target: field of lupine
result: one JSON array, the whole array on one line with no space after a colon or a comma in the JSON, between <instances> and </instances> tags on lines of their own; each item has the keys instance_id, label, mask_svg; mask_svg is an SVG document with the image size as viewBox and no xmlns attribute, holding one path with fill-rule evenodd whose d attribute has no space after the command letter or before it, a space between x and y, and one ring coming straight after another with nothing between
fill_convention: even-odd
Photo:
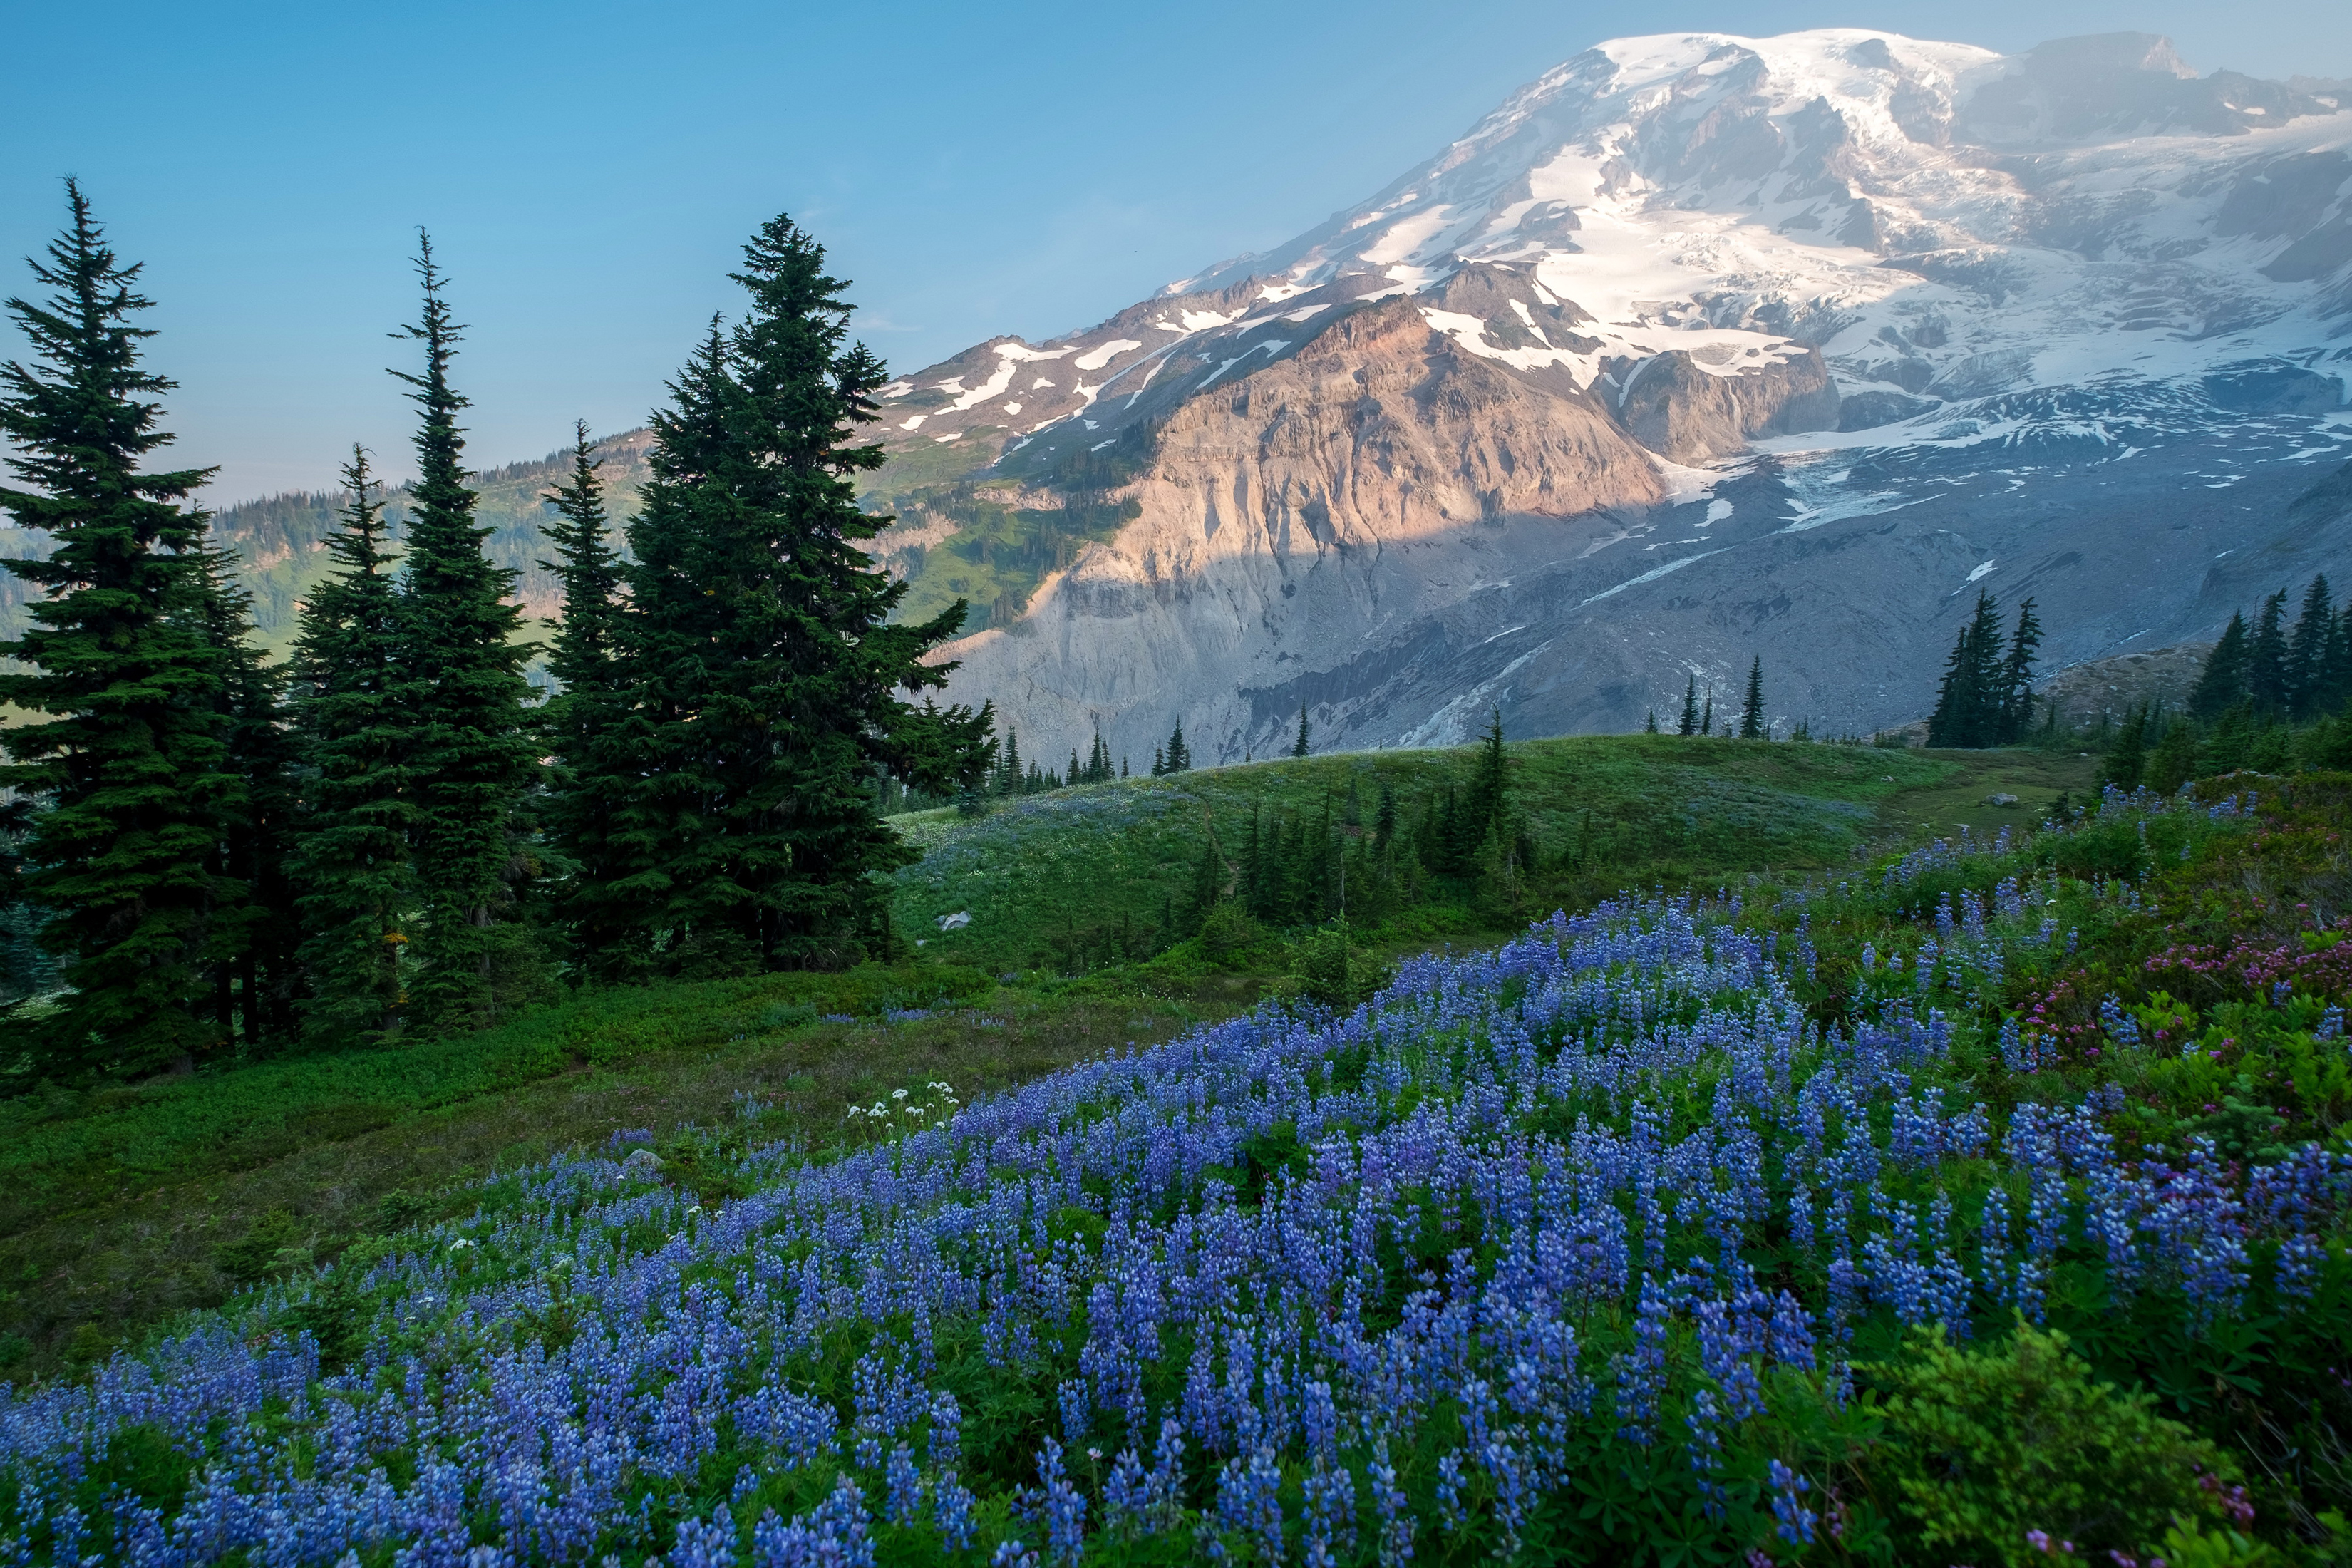
<instances>
[{"instance_id":1,"label":"field of lupine","mask_svg":"<svg viewBox=\"0 0 2352 1568\"><path fill-rule=\"evenodd\" d=\"M1350 1016L1276 1008L960 1106L951 1085L919 1081L856 1112L825 1147L761 1143L755 1100L709 1145L737 1151L732 1199L707 1202L617 1139L484 1187L479 1213L257 1294L72 1384L0 1394L0 1563L721 1564L1541 1562L2239 1563L2344 1560L2352 1426L2351 1109L2352 866L2341 839L2352 780L2209 784L2205 799L2111 798L2072 824L1941 844L1796 888L1624 898L1486 952L1417 959Z\"/></svg>"}]
</instances>

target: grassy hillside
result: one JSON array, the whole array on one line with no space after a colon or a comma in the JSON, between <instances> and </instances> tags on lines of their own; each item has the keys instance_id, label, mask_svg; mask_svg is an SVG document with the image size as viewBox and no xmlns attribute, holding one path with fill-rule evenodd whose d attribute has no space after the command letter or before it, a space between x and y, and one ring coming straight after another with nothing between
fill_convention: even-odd
<instances>
[{"instance_id":1,"label":"grassy hillside","mask_svg":"<svg viewBox=\"0 0 2352 1568\"><path fill-rule=\"evenodd\" d=\"M1382 922L1391 946L1507 931L1536 908L1581 908L1628 882L1710 888L1731 877L1831 865L1880 837L2027 826L2063 791L2082 792L2092 775L2089 758L2034 752L1935 752L1654 736L1580 736L1508 745L1511 806L1530 828L1539 859L1528 889L1508 909L1483 902L1473 889L1436 886ZM1002 970L1079 969L1147 955L1169 941L1171 911L1188 899L1208 833L1228 861L1239 855L1254 810L1264 826L1286 816L1341 823L1352 789L1360 826L1338 831L1362 838L1385 790L1406 825L1417 822L1431 795L1467 783L1475 753L1469 749L1360 753L1259 763L1078 787L1003 802L976 819L946 808L894 819L925 858L898 877L898 923L940 958ZM937 921L962 911L971 923L942 932ZM1995 794L2017 797L2011 806L1987 804Z\"/></svg>"},{"instance_id":2,"label":"grassy hillside","mask_svg":"<svg viewBox=\"0 0 2352 1568\"><path fill-rule=\"evenodd\" d=\"M1192 940L1134 967L1007 984L932 958L891 969L589 998L473 1046L499 1061L561 1046L579 1076L478 1091L513 1130L568 1119L574 1152L454 1190L388 1193L330 1268L296 1215L260 1213L212 1254L230 1278L271 1279L83 1389L19 1389L0 1428L0 1540L32 1563L187 1551L257 1560L277 1541L374 1568L423 1540L451 1562L480 1545L514 1561L1005 1563L2341 1563L2352 1543L2344 1348L2352 1329L2352 1087L2342 1028L2352 994L2352 867L2342 837L2352 775L2317 773L2111 799L2063 823L1881 852L1804 877L1743 876L1728 896L1631 893L1497 948L1416 960L1361 1012L1276 1006L1152 1049L1176 1011L1147 995ZM1087 1013L1112 1049L982 1103L971 1091L1053 1065L1037 1022ZM1885 821L2024 763L1965 757L1869 805ZM438 1143L449 1125L410 1114L405 1142Z\"/></svg>"},{"instance_id":3,"label":"grassy hillside","mask_svg":"<svg viewBox=\"0 0 2352 1568\"><path fill-rule=\"evenodd\" d=\"M763 1099L762 1135L835 1136L846 1106L912 1079L945 1079L969 1096L1131 1041L1148 1042L1251 1006L1293 967L1291 932L1210 961L1160 923L1189 887L1206 823L1226 833L1247 809L1318 809L1388 785L1406 803L1467 773L1470 752L1429 751L1286 761L1025 796L976 820L940 812L898 819L925 858L898 877L898 929L926 942L895 966L584 994L488 1035L373 1053L291 1058L118 1089L0 1100L0 1356L26 1372L85 1363L173 1312L221 1301L249 1280L325 1258L472 1198L442 1196L460 1184L639 1127L670 1146L692 1126L733 1128L736 1096ZM1869 841L2031 820L2032 811L1982 805L1996 791L2037 807L2086 782L2088 761L2024 752L1927 753L1633 737L1534 742L1510 747L1513 799L1548 845L1573 847L1592 819L1585 863L1539 875L1517 910L1495 907L1471 888L1435 879L1369 936L1392 954L1510 929L1536 906L1581 908L1621 884L1695 883L1838 862ZM961 909L971 924L943 934L935 918Z\"/></svg>"}]
</instances>

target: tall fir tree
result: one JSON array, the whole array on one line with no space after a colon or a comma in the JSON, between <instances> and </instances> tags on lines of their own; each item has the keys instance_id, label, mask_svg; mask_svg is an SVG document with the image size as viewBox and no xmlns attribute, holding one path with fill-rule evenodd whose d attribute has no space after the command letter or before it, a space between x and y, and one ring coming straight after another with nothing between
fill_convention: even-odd
<instances>
[{"instance_id":1,"label":"tall fir tree","mask_svg":"<svg viewBox=\"0 0 2352 1568\"><path fill-rule=\"evenodd\" d=\"M1490 712L1490 726L1481 738L1469 789L1459 816L1457 856L1466 865L1486 840L1501 831L1507 812L1506 790L1507 764L1505 738L1498 708Z\"/></svg>"},{"instance_id":2,"label":"tall fir tree","mask_svg":"<svg viewBox=\"0 0 2352 1568\"><path fill-rule=\"evenodd\" d=\"M1970 621L1958 635L1939 685L1937 701L1928 722L1927 745L1937 747L1979 748L1999 743L2003 704L2001 629L1997 607L1990 594L1980 592Z\"/></svg>"},{"instance_id":3,"label":"tall fir tree","mask_svg":"<svg viewBox=\"0 0 2352 1568\"><path fill-rule=\"evenodd\" d=\"M301 1005L305 1034L329 1047L379 1042L398 1037L405 1025L411 919L420 902L411 858L410 716L403 707L401 611L381 500L364 450L356 447L341 473L349 500L327 542L331 571L305 599L291 661L292 744L301 773L304 814L289 862L303 935L299 953L309 993Z\"/></svg>"},{"instance_id":4,"label":"tall fir tree","mask_svg":"<svg viewBox=\"0 0 2352 1568\"><path fill-rule=\"evenodd\" d=\"M1712 735L1712 696L1710 688L1705 698L1699 722L1698 733L1703 736Z\"/></svg>"},{"instance_id":5,"label":"tall fir tree","mask_svg":"<svg viewBox=\"0 0 2352 1568\"><path fill-rule=\"evenodd\" d=\"M6 466L27 489L0 488L0 510L55 541L48 557L0 563L41 592L24 635L0 647L18 667L0 676L0 699L47 719L7 730L0 784L37 805L23 849L22 896L49 915L41 935L72 990L19 1037L43 1071L62 1077L135 1073L193 1058L226 1042L217 1010L220 967L236 959L247 920L246 890L221 868L222 846L247 806L224 734L228 683L225 652L205 631L205 514L184 504L212 470L141 471L142 461L173 438L159 427L160 396L175 384L142 366L142 344L153 331L131 323L152 302L136 292L141 267L118 260L79 184L68 182L69 225L30 268L49 299L5 302L35 360L0 364L0 435L11 448Z\"/></svg>"},{"instance_id":6,"label":"tall fir tree","mask_svg":"<svg viewBox=\"0 0 2352 1568\"><path fill-rule=\"evenodd\" d=\"M673 972L718 973L852 962L879 922L883 874L914 858L876 813L866 781L877 764L929 794L949 795L984 777L992 752L993 710L914 708L896 695L941 688L954 666L923 661L963 623L963 602L921 623L890 620L907 588L875 568L863 547L888 521L859 507L855 476L881 466L883 448L857 439L887 376L878 360L848 337L845 284L825 273L822 247L782 216L747 244L743 269L731 275L751 295L747 315L730 332L715 326L655 417L651 479L631 532L630 608L623 623L649 734L625 885L640 902L643 945Z\"/></svg>"},{"instance_id":7,"label":"tall fir tree","mask_svg":"<svg viewBox=\"0 0 2352 1568\"><path fill-rule=\"evenodd\" d=\"M2140 783L2147 754L2147 733L2152 719L2148 710L2143 706L2129 710L2101 766L2100 782L2127 791L2136 788Z\"/></svg>"},{"instance_id":8,"label":"tall fir tree","mask_svg":"<svg viewBox=\"0 0 2352 1568\"><path fill-rule=\"evenodd\" d=\"M1700 718L1696 677L1694 673L1687 676L1685 694L1678 720L1676 733L1688 737L1697 731Z\"/></svg>"},{"instance_id":9,"label":"tall fir tree","mask_svg":"<svg viewBox=\"0 0 2352 1568\"><path fill-rule=\"evenodd\" d=\"M2352 700L2352 604L2348 604L2337 614L2330 637L2319 682L2318 704L2323 711L2342 713ZM2346 730L2345 734L2352 735L2352 730Z\"/></svg>"},{"instance_id":10,"label":"tall fir tree","mask_svg":"<svg viewBox=\"0 0 2352 1568\"><path fill-rule=\"evenodd\" d=\"M226 770L237 782L237 805L226 817L217 868L243 891L242 929L234 954L218 962L214 975L215 1018L226 1030L236 1016L245 1047L254 1051L294 1032L301 983L297 952L301 933L289 860L299 828L294 746L283 701L287 671L265 659L255 642L250 594L236 580L239 559L234 549L209 542L200 548L191 622L218 658L222 682L216 700Z\"/></svg>"},{"instance_id":11,"label":"tall fir tree","mask_svg":"<svg viewBox=\"0 0 2352 1568\"><path fill-rule=\"evenodd\" d=\"M1173 774L1189 771L1192 764L1189 748L1184 739L1180 718L1173 726L1171 736L1162 749L1162 762L1159 771L1164 774Z\"/></svg>"},{"instance_id":12,"label":"tall fir tree","mask_svg":"<svg viewBox=\"0 0 2352 1568\"><path fill-rule=\"evenodd\" d=\"M1291 754L1294 758L1305 758L1310 754L1310 728L1306 704L1302 702L1299 711L1298 726Z\"/></svg>"},{"instance_id":13,"label":"tall fir tree","mask_svg":"<svg viewBox=\"0 0 2352 1568\"><path fill-rule=\"evenodd\" d=\"M2234 611L2221 636L2206 658L2189 702L2190 711L2200 719L2213 721L2248 697L2247 679L2251 640L2242 614Z\"/></svg>"},{"instance_id":14,"label":"tall fir tree","mask_svg":"<svg viewBox=\"0 0 2352 1568\"><path fill-rule=\"evenodd\" d=\"M2324 710L2329 648L2336 622L2328 583L2324 575L2315 575L2303 599L2286 652L2288 702L2294 718L2309 718Z\"/></svg>"},{"instance_id":15,"label":"tall fir tree","mask_svg":"<svg viewBox=\"0 0 2352 1568\"><path fill-rule=\"evenodd\" d=\"M559 559L540 565L557 578L564 613L550 622L547 667L560 689L539 716L551 755L541 816L564 879L555 905L572 941L573 963L584 973L605 979L626 977L635 921L635 901L615 885L626 875L626 855L615 839L623 805L638 786L645 730L630 697L630 669L621 658L625 567L608 511L601 469L585 420L576 422L569 475L541 500L556 515L543 531Z\"/></svg>"},{"instance_id":16,"label":"tall fir tree","mask_svg":"<svg viewBox=\"0 0 2352 1568\"><path fill-rule=\"evenodd\" d=\"M1218 850L1213 823L1204 818L1204 831L1189 895L1186 913L1188 924L1196 931L1209 912L1223 898L1225 868Z\"/></svg>"},{"instance_id":17,"label":"tall fir tree","mask_svg":"<svg viewBox=\"0 0 2352 1568\"><path fill-rule=\"evenodd\" d=\"M405 719L412 851L421 903L414 928L415 1011L436 1032L468 1029L491 1024L541 995L545 984L535 935L520 920L518 883L529 873L528 825L520 809L538 775L538 756L525 708L531 692L522 671L533 649L520 639L523 614L511 599L517 574L491 564L482 547L491 530L475 521L476 493L467 485L459 415L468 401L451 385L450 369L462 330L453 318L428 237L420 234L417 263L423 300L418 321L394 335L423 345L424 363L417 373L394 372L421 415L414 443L419 467L406 526L399 606L396 713Z\"/></svg>"},{"instance_id":18,"label":"tall fir tree","mask_svg":"<svg viewBox=\"0 0 2352 1568\"><path fill-rule=\"evenodd\" d=\"M541 499L556 515L542 531L560 559L539 564L555 577L562 595L563 615L543 623L551 634L547 646L547 668L566 693L590 693L605 701L619 689L615 675L625 566L605 502L601 466L585 420L576 421L569 477ZM565 705L559 700L549 703L549 715L559 735L581 721L582 704Z\"/></svg>"},{"instance_id":19,"label":"tall fir tree","mask_svg":"<svg viewBox=\"0 0 2352 1568\"><path fill-rule=\"evenodd\" d=\"M1768 731L1763 712L1764 696L1760 668L1760 655L1752 660L1739 731L1740 739L1768 739Z\"/></svg>"},{"instance_id":20,"label":"tall fir tree","mask_svg":"<svg viewBox=\"0 0 2352 1568\"><path fill-rule=\"evenodd\" d=\"M2032 690L2035 659L2042 636L2038 619L2033 613L2034 602L2030 596L2021 603L2000 672L1999 710L1992 735L1993 743L2011 745L2024 740L2032 725Z\"/></svg>"},{"instance_id":21,"label":"tall fir tree","mask_svg":"<svg viewBox=\"0 0 2352 1568\"><path fill-rule=\"evenodd\" d=\"M2286 594L2282 590L2263 600L2248 647L2246 684L2248 695L2257 713L2265 716L2283 715L2289 708L2293 696L2288 661L2288 643L2284 620Z\"/></svg>"}]
</instances>

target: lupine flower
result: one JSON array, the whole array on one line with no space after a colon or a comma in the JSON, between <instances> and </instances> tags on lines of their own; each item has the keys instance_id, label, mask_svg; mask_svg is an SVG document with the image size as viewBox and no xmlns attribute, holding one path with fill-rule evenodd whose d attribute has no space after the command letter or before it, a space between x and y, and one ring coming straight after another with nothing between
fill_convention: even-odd
<instances>
[{"instance_id":1,"label":"lupine flower","mask_svg":"<svg viewBox=\"0 0 2352 1568\"><path fill-rule=\"evenodd\" d=\"M688 1193L616 1182L611 1158L568 1156L513 1175L529 1204L401 1241L359 1281L382 1306L350 1371L323 1375L314 1343L269 1327L315 1283L273 1286L261 1307L100 1367L88 1384L0 1394L0 1454L28 1553L268 1560L298 1536L305 1562L415 1548L415 1561L593 1561L604 1552L736 1554L763 1474L844 1466L843 1489L802 1517L751 1523L756 1563L870 1559L866 1495L899 1530L932 1529L950 1551L975 1547L978 1501L958 1479L964 1413L938 1383L950 1343L975 1342L1000 1376L1029 1380L1057 1406L1022 1531L1002 1562L1079 1555L1088 1504L1062 1462L1086 1437L1122 1450L1103 1473L1105 1529L1154 1534L1179 1527L1186 1438L1211 1457L1212 1517L1268 1555L1283 1553L1282 1465L1311 1482L1290 1552L1344 1554L1360 1472L1383 1565L1412 1559L1414 1527L1393 1453L1442 1450L1431 1484L1448 1523L1511 1532L1570 1476L1596 1388L1629 1439L1652 1443L1671 1404L1698 1461L1766 1408L1769 1366L1815 1367L1840 1401L1855 1328L1874 1312L1961 1324L1976 1306L2011 1300L2037 1316L2052 1269L2078 1259L2102 1268L2118 1299L2161 1290L2210 1315L2265 1284L2288 1306L2310 1293L2352 1195L2352 1162L2313 1147L2247 1170L2204 1145L2120 1161L2108 1126L2119 1100L1949 1111L1932 1081L1967 1034L1926 993L1989 983L1999 942L2032 947L2045 882L1954 898L1950 928L1909 963L1892 946L1851 1028L1822 1032L1799 998L1812 927L1780 945L1738 924L1734 900L1633 899L1543 922L1496 951L1409 960L1381 995L1347 1017L1266 1012L1087 1063L966 1107L937 1082L859 1107L850 1151L821 1163L782 1142L745 1158L752 1195L698 1214ZM118 1498L102 1516L78 1512L74 1483L128 1427L149 1426L191 1458L180 1501ZM1780 1226L1804 1258L1794 1289L1763 1290L1742 1255ZM719 1516L679 1517L730 1434L746 1468ZM1306 1153L1243 1197L1223 1176L1279 1128ZM567 1343L485 1350L560 1299L578 1329ZM2011 1070L2058 1068L2053 1025L2002 1038ZM1992 850L1967 836L1913 858L1890 888ZM809 1367L844 1339L863 1347L840 1405ZM1773 1489L1783 1539L1811 1539L1802 1476ZM1397 1272L1393 1243L1428 1223L1452 1256ZM1952 1212L1997 1162L1971 1251ZM1693 1336L1696 1369L1667 1357L1677 1316ZM1093 1216L1083 1245L1058 1225L1073 1208ZM401 1486L378 1468L395 1451L415 1464Z\"/></svg>"},{"instance_id":2,"label":"lupine flower","mask_svg":"<svg viewBox=\"0 0 2352 1568\"><path fill-rule=\"evenodd\" d=\"M1810 1481L1776 1458L1770 1462L1770 1479L1774 1491L1772 1506L1780 1538L1791 1545L1811 1545L1815 1539L1816 1513L1804 1508L1800 1500L1810 1489Z\"/></svg>"}]
</instances>

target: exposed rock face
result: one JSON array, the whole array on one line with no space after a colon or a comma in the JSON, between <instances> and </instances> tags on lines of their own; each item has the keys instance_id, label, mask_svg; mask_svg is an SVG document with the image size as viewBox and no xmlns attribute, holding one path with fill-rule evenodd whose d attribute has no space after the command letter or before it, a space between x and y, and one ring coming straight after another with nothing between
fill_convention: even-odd
<instances>
[{"instance_id":1,"label":"exposed rock face","mask_svg":"<svg viewBox=\"0 0 2352 1568\"><path fill-rule=\"evenodd\" d=\"M2134 707L2159 704L2177 713L2193 691L2213 644L2200 641L2109 657L2070 667L2039 684L2036 694L2058 710L2060 727L2070 730L2095 727L2103 721L2120 724Z\"/></svg>"},{"instance_id":2,"label":"exposed rock face","mask_svg":"<svg viewBox=\"0 0 2352 1568\"><path fill-rule=\"evenodd\" d=\"M1242 755L1261 723L1243 689L1283 682L1339 644L1377 640L1379 629L1474 591L1505 521L1550 521L1555 549L1573 552L1615 527L1559 521L1646 511L1667 499L1660 473L1601 402L1554 373L1520 373L1468 352L1428 324L1416 302L1391 300L1354 312L1300 352L1215 395L1185 401L1158 433L1153 458L1124 492L1141 503L1142 518L1047 582L1020 625L967 639L951 651L965 661L957 689L1020 692L1018 713L1031 736L1087 731L1109 714L1135 713L1143 722L1108 726L1132 753L1150 754L1144 728L1184 720L1203 759ZM1234 693L1227 702L1167 704L1169 689Z\"/></svg>"},{"instance_id":3,"label":"exposed rock face","mask_svg":"<svg viewBox=\"0 0 2352 1568\"><path fill-rule=\"evenodd\" d=\"M1740 376L1708 374L1691 352L1669 351L1642 363L1622 405L1627 427L1649 448L1682 463L1696 463L1745 452L1751 437L1837 427L1840 401L1817 352L1808 349L1800 356Z\"/></svg>"},{"instance_id":4,"label":"exposed rock face","mask_svg":"<svg viewBox=\"0 0 2352 1568\"><path fill-rule=\"evenodd\" d=\"M1467 353L1428 325L1415 302L1390 301L1347 318L1300 353L1235 384L1231 393L1191 399L1159 431L1155 460L1128 492L1144 504L1144 521L1129 531L1176 575L1231 554L1376 547L1411 542L1441 529L1516 512L1561 518L1608 507L1652 505L1666 493L1652 465L1600 400L1563 380L1524 374Z\"/></svg>"}]
</instances>

